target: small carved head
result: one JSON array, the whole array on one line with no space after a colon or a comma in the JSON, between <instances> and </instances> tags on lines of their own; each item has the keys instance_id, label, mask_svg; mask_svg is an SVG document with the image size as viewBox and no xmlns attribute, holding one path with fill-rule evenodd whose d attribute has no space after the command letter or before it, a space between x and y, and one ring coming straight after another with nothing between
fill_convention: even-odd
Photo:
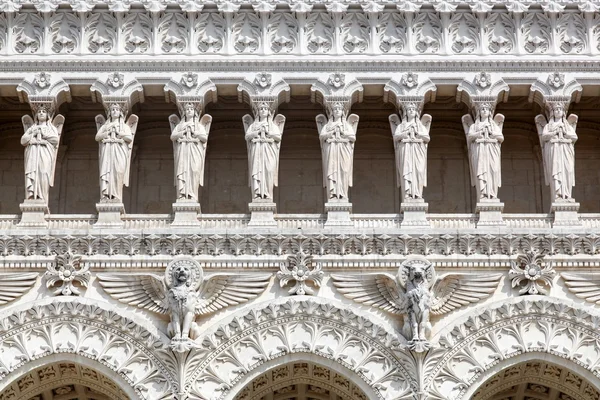
<instances>
[{"instance_id":1,"label":"small carved head","mask_svg":"<svg viewBox=\"0 0 600 400\"><path fill-rule=\"evenodd\" d=\"M409 283L415 286L420 286L431 287L435 280L435 270L432 263L427 260L423 257L417 256L411 256L409 259L403 262L398 272L398 278L400 283L404 288Z\"/></svg>"},{"instance_id":2,"label":"small carved head","mask_svg":"<svg viewBox=\"0 0 600 400\"><path fill-rule=\"evenodd\" d=\"M551 118L553 118L557 120L562 119L565 115L565 107L559 102L554 102L549 105L549 111Z\"/></svg>"},{"instance_id":3,"label":"small carved head","mask_svg":"<svg viewBox=\"0 0 600 400\"><path fill-rule=\"evenodd\" d=\"M120 105L117 103L111 103L109 106L109 110L110 118L113 119L117 119L123 117L123 114Z\"/></svg>"},{"instance_id":4,"label":"small carved head","mask_svg":"<svg viewBox=\"0 0 600 400\"><path fill-rule=\"evenodd\" d=\"M37 123L43 123L47 122L49 118L48 114L49 112L47 106L43 105L36 110L35 117Z\"/></svg>"},{"instance_id":5,"label":"small carved head","mask_svg":"<svg viewBox=\"0 0 600 400\"><path fill-rule=\"evenodd\" d=\"M403 116L405 120L412 120L419 117L419 107L417 103L413 102L408 102L410 103L403 104L402 107L403 112Z\"/></svg>"},{"instance_id":6,"label":"small carved head","mask_svg":"<svg viewBox=\"0 0 600 400\"><path fill-rule=\"evenodd\" d=\"M493 109L492 105L489 103L485 102L476 105L476 112L478 119L483 120L488 119L492 117Z\"/></svg>"},{"instance_id":7,"label":"small carved head","mask_svg":"<svg viewBox=\"0 0 600 400\"><path fill-rule=\"evenodd\" d=\"M257 109L258 115L261 119L268 118L270 115L270 106L268 102L262 102L258 103Z\"/></svg>"},{"instance_id":8,"label":"small carved head","mask_svg":"<svg viewBox=\"0 0 600 400\"><path fill-rule=\"evenodd\" d=\"M184 104L184 114L186 118L187 119L191 119L197 116L196 108L195 107L193 103L189 102L188 102Z\"/></svg>"},{"instance_id":9,"label":"small carved head","mask_svg":"<svg viewBox=\"0 0 600 400\"><path fill-rule=\"evenodd\" d=\"M420 264L415 264L411 265L410 269L409 278L412 281L416 284L420 284L424 282L428 271L429 265L418 263Z\"/></svg>"},{"instance_id":10,"label":"small carved head","mask_svg":"<svg viewBox=\"0 0 600 400\"><path fill-rule=\"evenodd\" d=\"M181 264L176 265L172 272L173 276L173 280L174 286L181 286L185 284L186 286L190 286L192 282L191 275L191 271L190 266L184 263L179 263Z\"/></svg>"},{"instance_id":11,"label":"small carved head","mask_svg":"<svg viewBox=\"0 0 600 400\"><path fill-rule=\"evenodd\" d=\"M345 112L345 108L343 103L338 101L336 102L334 102L334 103L331 107L332 116L337 119L337 118L341 118L344 116Z\"/></svg>"}]
</instances>

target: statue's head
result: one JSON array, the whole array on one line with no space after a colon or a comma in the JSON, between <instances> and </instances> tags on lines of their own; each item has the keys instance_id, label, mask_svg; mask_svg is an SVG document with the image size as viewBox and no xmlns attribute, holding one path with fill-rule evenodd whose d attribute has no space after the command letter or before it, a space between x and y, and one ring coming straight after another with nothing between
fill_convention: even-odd
<instances>
[{"instance_id":1,"label":"statue's head","mask_svg":"<svg viewBox=\"0 0 600 400\"><path fill-rule=\"evenodd\" d=\"M343 103L338 101L332 105L332 116L335 118L342 118L344 115L344 110L345 108Z\"/></svg>"},{"instance_id":2,"label":"statue's head","mask_svg":"<svg viewBox=\"0 0 600 400\"><path fill-rule=\"evenodd\" d=\"M268 118L270 114L270 106L268 102L263 101L259 103L257 108L258 114L258 115L261 119L266 118Z\"/></svg>"},{"instance_id":3,"label":"statue's head","mask_svg":"<svg viewBox=\"0 0 600 400\"><path fill-rule=\"evenodd\" d=\"M432 263L423 257L421 256L410 256L407 260L403 262L398 272L398 279L400 284L404 287L410 282L414 285L426 285L427 287L431 287L435 280L435 270Z\"/></svg>"},{"instance_id":4,"label":"statue's head","mask_svg":"<svg viewBox=\"0 0 600 400\"><path fill-rule=\"evenodd\" d=\"M191 272L190 266L184 263L179 263L181 264L176 265L172 272L173 276L173 280L174 286L180 286L184 284L189 286L190 282Z\"/></svg>"},{"instance_id":5,"label":"statue's head","mask_svg":"<svg viewBox=\"0 0 600 400\"><path fill-rule=\"evenodd\" d=\"M552 116L556 119L562 119L565 115L565 109L562 103L557 102L552 104L551 103L550 109Z\"/></svg>"},{"instance_id":6,"label":"statue's head","mask_svg":"<svg viewBox=\"0 0 600 400\"><path fill-rule=\"evenodd\" d=\"M46 106L40 106L37 110L35 117L38 123L44 123L48 121L48 110Z\"/></svg>"},{"instance_id":7,"label":"statue's head","mask_svg":"<svg viewBox=\"0 0 600 400\"><path fill-rule=\"evenodd\" d=\"M427 270L430 266L422 263L416 263L411 265L410 272L410 280L414 282L419 283L423 282L426 278Z\"/></svg>"},{"instance_id":8,"label":"statue's head","mask_svg":"<svg viewBox=\"0 0 600 400\"><path fill-rule=\"evenodd\" d=\"M184 114L187 119L191 119L195 117L197 113L194 104L190 102L188 102L184 104Z\"/></svg>"},{"instance_id":9,"label":"statue's head","mask_svg":"<svg viewBox=\"0 0 600 400\"><path fill-rule=\"evenodd\" d=\"M410 102L405 104L402 108L403 108L404 116L408 119L413 119L418 118L419 114L419 108L417 104L413 102Z\"/></svg>"},{"instance_id":10,"label":"statue's head","mask_svg":"<svg viewBox=\"0 0 600 400\"><path fill-rule=\"evenodd\" d=\"M477 104L476 107L476 111L477 117L481 120L485 120L491 118L493 112L493 108L491 104L487 102L482 102L484 103Z\"/></svg>"},{"instance_id":11,"label":"statue's head","mask_svg":"<svg viewBox=\"0 0 600 400\"><path fill-rule=\"evenodd\" d=\"M117 119L123 117L123 114L120 105L117 103L111 103L109 107L109 112L111 120L112 119Z\"/></svg>"},{"instance_id":12,"label":"statue's head","mask_svg":"<svg viewBox=\"0 0 600 400\"><path fill-rule=\"evenodd\" d=\"M169 263L165 272L165 282L168 288L184 286L184 285L192 290L197 290L200 286L203 280L203 272L199 263L190 257L177 257L177 259Z\"/></svg>"}]
</instances>

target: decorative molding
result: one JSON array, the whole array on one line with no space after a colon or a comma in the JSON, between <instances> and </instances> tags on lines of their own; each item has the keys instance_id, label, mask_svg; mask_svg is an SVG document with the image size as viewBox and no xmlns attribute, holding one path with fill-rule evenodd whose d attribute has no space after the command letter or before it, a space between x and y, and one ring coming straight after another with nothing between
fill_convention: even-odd
<instances>
[{"instance_id":1,"label":"decorative molding","mask_svg":"<svg viewBox=\"0 0 600 400\"><path fill-rule=\"evenodd\" d=\"M516 262L512 262L509 276L512 277L512 287L522 286L519 290L519 294L531 294L529 295L542 294L547 295L553 283L553 279L556 274L551 261L544 262L544 254L534 249L518 256Z\"/></svg>"},{"instance_id":2,"label":"decorative molding","mask_svg":"<svg viewBox=\"0 0 600 400\"><path fill-rule=\"evenodd\" d=\"M52 290L53 294L61 294L66 296L73 295L81 295L81 290L74 284L76 283L85 288L88 286L91 276L88 265L84 265L81 261L82 255L73 255L70 251L56 256L56 263L48 267L44 275L46 282L46 287Z\"/></svg>"},{"instance_id":3,"label":"decorative molding","mask_svg":"<svg viewBox=\"0 0 600 400\"><path fill-rule=\"evenodd\" d=\"M303 295L307 294L310 295L314 294L314 289L310 288L306 283L311 282L319 289L324 275L320 263L314 263L312 256L301 253L297 254L288 256L287 262L281 264L280 270L276 275L280 282L280 286L284 287L291 281L295 282L293 287L289 290L289 294Z\"/></svg>"}]
</instances>

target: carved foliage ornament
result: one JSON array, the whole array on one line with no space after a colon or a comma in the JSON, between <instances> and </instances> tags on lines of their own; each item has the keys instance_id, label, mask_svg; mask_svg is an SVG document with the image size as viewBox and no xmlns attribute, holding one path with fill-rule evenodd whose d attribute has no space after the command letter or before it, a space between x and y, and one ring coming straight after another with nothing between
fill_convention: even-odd
<instances>
[{"instance_id":1,"label":"carved foliage ornament","mask_svg":"<svg viewBox=\"0 0 600 400\"><path fill-rule=\"evenodd\" d=\"M549 294L549 289L553 283L553 279L556 273L553 268L552 261L544 262L544 255L538 251L532 250L518 256L516 262L511 262L511 269L508 275L512 277L512 287L521 286L519 294Z\"/></svg>"},{"instance_id":2,"label":"carved foliage ornament","mask_svg":"<svg viewBox=\"0 0 600 400\"><path fill-rule=\"evenodd\" d=\"M116 46L117 31L116 30L118 25L115 17L110 13L90 13L87 19L85 32L86 36L85 40L89 51L94 54L110 53Z\"/></svg>"},{"instance_id":3,"label":"carved foliage ornament","mask_svg":"<svg viewBox=\"0 0 600 400\"><path fill-rule=\"evenodd\" d=\"M84 265L81 261L82 257L68 252L57 256L54 264L49 265L44 275L46 281L46 285L49 289L53 288L53 294L61 294L66 296L71 295L80 295L81 291L77 284L83 287L87 287L89 283L91 276L88 265Z\"/></svg>"},{"instance_id":4,"label":"carved foliage ornament","mask_svg":"<svg viewBox=\"0 0 600 400\"><path fill-rule=\"evenodd\" d=\"M294 286L289 290L289 294L303 295L307 294L311 295L314 294L314 290L306 284L311 281L316 287L320 287L324 274L319 263L314 263L312 256L301 253L287 257L287 263L281 263L280 271L277 273L277 277L280 281L281 288L291 281L295 281Z\"/></svg>"}]
</instances>

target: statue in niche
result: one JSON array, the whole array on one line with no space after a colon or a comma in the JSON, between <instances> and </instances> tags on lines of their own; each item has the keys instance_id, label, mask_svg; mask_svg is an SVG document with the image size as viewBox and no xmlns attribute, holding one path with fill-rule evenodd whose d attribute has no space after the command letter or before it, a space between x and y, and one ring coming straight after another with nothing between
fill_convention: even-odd
<instances>
[{"instance_id":1,"label":"statue in niche","mask_svg":"<svg viewBox=\"0 0 600 400\"><path fill-rule=\"evenodd\" d=\"M271 277L270 273L257 274L257 273L216 274L206 277L199 263L191 258L173 260L167 267L163 276L147 274L98 274L100 285L115 299L127 304L170 316L167 332L171 340L170 346L174 351L184 352L200 345L193 341L199 336L199 330L196 322L197 316L211 314L222 308L243 303L258 296L266 289Z\"/></svg>"},{"instance_id":2,"label":"statue in niche","mask_svg":"<svg viewBox=\"0 0 600 400\"><path fill-rule=\"evenodd\" d=\"M249 175L249 186L251 187L253 200L258 200L273 199L273 188L278 185L279 153L285 121L285 117L280 114L273 116L274 111L271 107L270 102L264 101L258 101L253 107L253 112L257 119L253 119L251 115L247 114L242 118L245 130L245 137L248 149Z\"/></svg>"},{"instance_id":3,"label":"statue in niche","mask_svg":"<svg viewBox=\"0 0 600 400\"><path fill-rule=\"evenodd\" d=\"M574 144L578 138L576 134L576 127L578 119L578 115L572 114L566 118L566 110L567 106L559 102L549 103L546 108L549 119L548 121L544 115L538 115L535 120L542 149L544 169L546 185L550 185L554 199L566 201L573 201L572 196L572 189L575 185L575 170L574 165L575 161L574 148Z\"/></svg>"},{"instance_id":4,"label":"statue in niche","mask_svg":"<svg viewBox=\"0 0 600 400\"><path fill-rule=\"evenodd\" d=\"M318 115L316 119L322 151L322 157L324 178L324 185L327 189L328 196L328 200L348 201L348 195L349 189L352 185L353 169L353 155L354 145L359 118L356 114L347 115L348 111L343 102L336 101L327 106L327 111L328 117L322 114Z\"/></svg>"},{"instance_id":5,"label":"statue in niche","mask_svg":"<svg viewBox=\"0 0 600 400\"><path fill-rule=\"evenodd\" d=\"M478 199L497 199L498 190L501 185L501 144L504 139L502 132L503 125L505 117L501 114L496 114L492 119L494 108L494 104L487 102L483 102L474 104L475 114L475 122L470 114L467 114L462 117L462 121L467 140L471 175L471 180L472 186L475 186L478 194Z\"/></svg>"},{"instance_id":6,"label":"statue in niche","mask_svg":"<svg viewBox=\"0 0 600 400\"><path fill-rule=\"evenodd\" d=\"M173 141L175 169L174 183L177 191L177 201L185 200L198 201L198 187L203 186L204 180L204 173L206 146L212 120L211 116L207 114L200 118L197 106L200 105L189 102L183 104L182 119L174 114L169 117L172 132L171 139Z\"/></svg>"},{"instance_id":7,"label":"statue in niche","mask_svg":"<svg viewBox=\"0 0 600 400\"><path fill-rule=\"evenodd\" d=\"M25 184L26 200L43 200L47 203L49 199L49 188L53 186L58 149L61 134L65 118L59 114L52 119L53 111L51 105L44 104L34 106L34 116L33 120L29 115L22 116L22 121L25 132L21 139L21 143L25 148Z\"/></svg>"},{"instance_id":8,"label":"statue in niche","mask_svg":"<svg viewBox=\"0 0 600 400\"><path fill-rule=\"evenodd\" d=\"M427 149L430 138L429 133L431 121L431 115L425 114L419 119L420 112L418 104L413 102L402 104L402 120L396 113L389 116L390 125L395 146L397 178L398 183L402 191L402 199L423 199L423 188L427 186Z\"/></svg>"},{"instance_id":9,"label":"statue in niche","mask_svg":"<svg viewBox=\"0 0 600 400\"><path fill-rule=\"evenodd\" d=\"M124 113L119 103L111 103L108 108L108 120L101 115L96 116L96 123L98 131L95 140L100 143L99 148L100 186L102 202L122 201L123 185L129 186L129 174L134 136L137 128L138 118L136 115L131 115L126 122L124 118Z\"/></svg>"}]
</instances>

